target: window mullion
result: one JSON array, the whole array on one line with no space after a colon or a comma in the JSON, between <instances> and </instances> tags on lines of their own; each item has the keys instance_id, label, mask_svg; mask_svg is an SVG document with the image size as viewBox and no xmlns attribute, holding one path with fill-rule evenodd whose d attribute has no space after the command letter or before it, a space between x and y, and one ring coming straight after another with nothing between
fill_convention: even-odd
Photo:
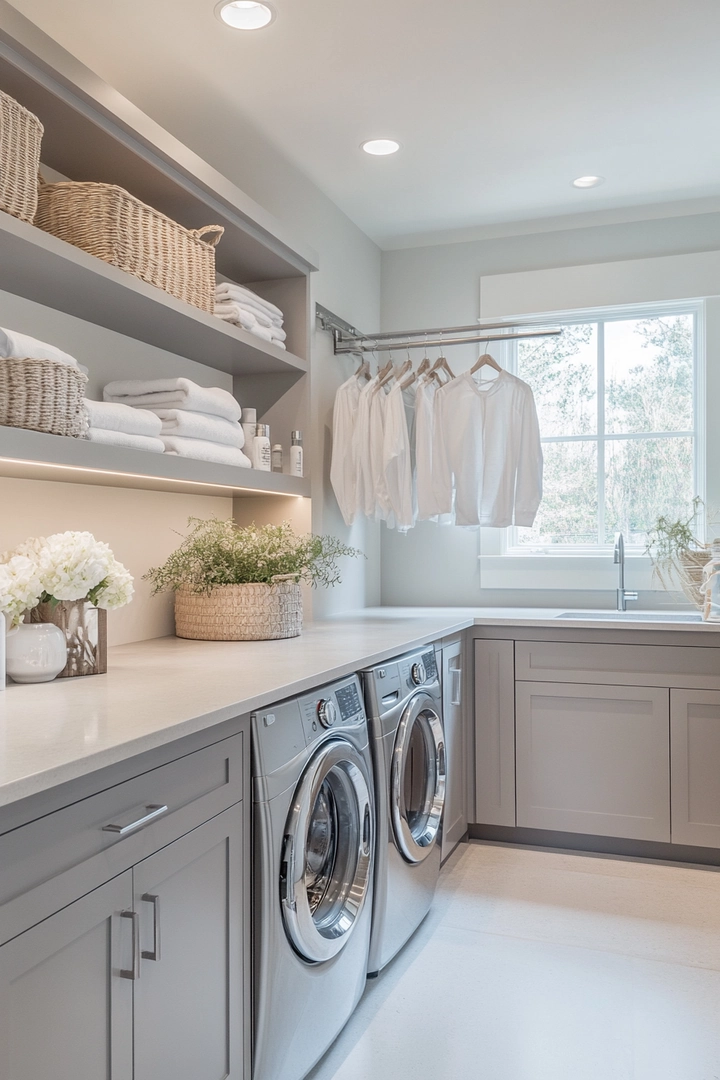
<instances>
[{"instance_id":1,"label":"window mullion","mask_svg":"<svg viewBox=\"0 0 720 1080\"><path fill-rule=\"evenodd\" d=\"M597 324L597 483L598 505L598 545L603 546L605 539L605 393L605 349L604 322L600 321Z\"/></svg>"}]
</instances>

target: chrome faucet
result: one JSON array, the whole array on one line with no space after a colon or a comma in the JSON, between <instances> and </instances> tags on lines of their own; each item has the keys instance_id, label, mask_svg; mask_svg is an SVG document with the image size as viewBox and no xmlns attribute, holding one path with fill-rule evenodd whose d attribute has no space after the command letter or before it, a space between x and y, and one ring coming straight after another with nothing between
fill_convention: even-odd
<instances>
[{"instance_id":1,"label":"chrome faucet","mask_svg":"<svg viewBox=\"0 0 720 1080\"><path fill-rule=\"evenodd\" d=\"M616 534L614 552L614 564L618 565L618 587L616 592L617 600L617 610L622 612L626 611L626 601L638 601L638 592L625 589L625 561L624 538L622 532Z\"/></svg>"}]
</instances>

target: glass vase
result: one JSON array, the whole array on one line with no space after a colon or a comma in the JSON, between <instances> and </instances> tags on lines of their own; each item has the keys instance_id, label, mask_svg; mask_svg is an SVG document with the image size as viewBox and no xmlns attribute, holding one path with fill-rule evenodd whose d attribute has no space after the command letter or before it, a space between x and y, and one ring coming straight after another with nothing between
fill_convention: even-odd
<instances>
[{"instance_id":1,"label":"glass vase","mask_svg":"<svg viewBox=\"0 0 720 1080\"><path fill-rule=\"evenodd\" d=\"M107 611L96 607L87 601L62 601L54 606L49 603L41 603L31 611L31 622L51 623L60 628L65 635L67 646L67 664L58 677L70 677L105 673L107 669Z\"/></svg>"}]
</instances>

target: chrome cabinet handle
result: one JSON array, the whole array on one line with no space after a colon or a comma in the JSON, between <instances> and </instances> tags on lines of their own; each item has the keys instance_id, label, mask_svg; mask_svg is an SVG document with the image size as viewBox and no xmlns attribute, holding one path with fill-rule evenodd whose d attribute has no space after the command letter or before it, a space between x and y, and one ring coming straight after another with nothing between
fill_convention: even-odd
<instances>
[{"instance_id":1,"label":"chrome cabinet handle","mask_svg":"<svg viewBox=\"0 0 720 1080\"><path fill-rule=\"evenodd\" d=\"M122 837L139 828L147 824L168 811L168 806L159 804L147 804L145 808L148 812L134 821L125 825L113 823L108 824L102 827L102 831L106 831L114 833Z\"/></svg>"},{"instance_id":2,"label":"chrome cabinet handle","mask_svg":"<svg viewBox=\"0 0 720 1080\"><path fill-rule=\"evenodd\" d=\"M122 911L119 917L131 920L132 930L131 948L132 950L132 967L129 969L121 969L119 973L121 978L129 979L134 981L140 977L139 926L139 917L137 913L133 911Z\"/></svg>"},{"instance_id":3,"label":"chrome cabinet handle","mask_svg":"<svg viewBox=\"0 0 720 1080\"><path fill-rule=\"evenodd\" d=\"M153 908L153 946L152 951L147 950L143 950L141 954L143 958L154 961L160 961L161 956L160 937L160 897L156 894L144 893L140 899L144 902L152 904Z\"/></svg>"},{"instance_id":4,"label":"chrome cabinet handle","mask_svg":"<svg viewBox=\"0 0 720 1080\"><path fill-rule=\"evenodd\" d=\"M461 705L461 685L462 677L460 668L451 668L449 673L453 676L450 698L450 703L453 705Z\"/></svg>"}]
</instances>

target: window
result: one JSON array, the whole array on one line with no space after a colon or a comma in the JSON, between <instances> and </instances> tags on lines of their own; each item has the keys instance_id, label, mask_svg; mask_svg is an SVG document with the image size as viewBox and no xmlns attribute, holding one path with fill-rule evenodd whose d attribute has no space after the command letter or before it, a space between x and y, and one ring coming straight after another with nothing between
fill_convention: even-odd
<instances>
[{"instance_id":1,"label":"window","mask_svg":"<svg viewBox=\"0 0 720 1080\"><path fill-rule=\"evenodd\" d=\"M539 417L544 457L544 495L533 529L509 529L506 550L510 554L557 553L587 553L612 546L616 532L622 532L629 548L643 551L648 530L659 515L688 515L694 495L703 493L699 417L698 341L701 331L702 304L696 302L608 311L575 313L551 320L564 328L560 337L509 342L509 365L534 391Z\"/></svg>"}]
</instances>

